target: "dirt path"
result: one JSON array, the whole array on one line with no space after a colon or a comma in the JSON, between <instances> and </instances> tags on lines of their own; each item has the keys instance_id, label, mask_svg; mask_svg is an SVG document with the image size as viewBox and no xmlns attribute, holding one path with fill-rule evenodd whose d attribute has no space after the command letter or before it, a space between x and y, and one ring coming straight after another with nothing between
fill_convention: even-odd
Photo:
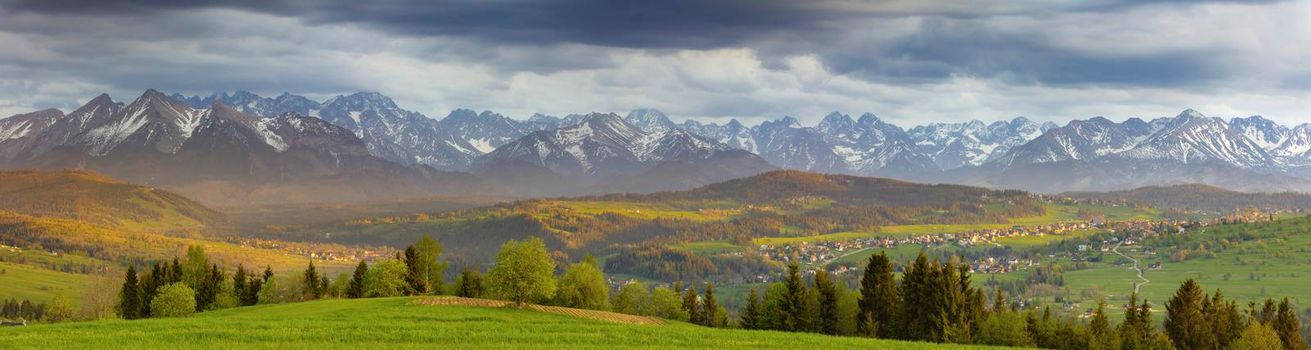
<instances>
[{"instance_id":1,"label":"dirt path","mask_svg":"<svg viewBox=\"0 0 1311 350\"><path fill-rule=\"evenodd\" d=\"M664 324L665 320L658 318L625 314L603 311L579 309L563 307L529 304L524 306L525 309L595 320L618 323L650 325ZM442 305L488 307L505 307L512 306L512 303L507 301L446 296L433 296L414 299L411 303L422 305Z\"/></svg>"},{"instance_id":2,"label":"dirt path","mask_svg":"<svg viewBox=\"0 0 1311 350\"><path fill-rule=\"evenodd\" d=\"M1131 257L1125 254L1118 252L1118 250L1123 243L1121 240L1111 251L1116 254L1133 261L1133 268L1137 273L1137 277L1142 281L1134 283L1134 292L1135 294L1139 293L1141 286L1151 282L1150 280L1144 277L1144 273L1140 265L1139 260Z\"/></svg>"}]
</instances>

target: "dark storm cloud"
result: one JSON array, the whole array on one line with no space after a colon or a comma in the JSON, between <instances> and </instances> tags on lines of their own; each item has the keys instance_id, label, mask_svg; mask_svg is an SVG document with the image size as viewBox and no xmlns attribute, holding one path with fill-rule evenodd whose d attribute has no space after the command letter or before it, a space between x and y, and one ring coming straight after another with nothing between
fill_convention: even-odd
<instances>
[{"instance_id":1,"label":"dark storm cloud","mask_svg":"<svg viewBox=\"0 0 1311 350\"><path fill-rule=\"evenodd\" d=\"M362 24L398 34L474 37L486 41L536 44L568 43L637 48L686 48L701 49L734 45L756 36L778 30L797 31L813 30L817 22L855 15L799 2L736 0L703 1L689 0L643 1L570 0L558 1L237 1L221 2L199 1L71 1L15 0L0 2L11 11L56 14L138 14L151 12L200 8L231 8L299 18L311 24L351 23Z\"/></svg>"},{"instance_id":2,"label":"dark storm cloud","mask_svg":"<svg viewBox=\"0 0 1311 350\"><path fill-rule=\"evenodd\" d=\"M1083 84L1121 84L1139 86L1180 86L1214 81L1231 74L1219 55L1198 50L1166 51L1130 56L1095 56L1056 45L1038 33L998 31L991 27L996 24L985 21L931 18L920 23L913 34L895 39L877 48L858 44L815 48L828 66L837 73L887 81L915 82L934 81L955 75L962 75L997 78L1014 84L1043 84L1060 85Z\"/></svg>"},{"instance_id":3,"label":"dark storm cloud","mask_svg":"<svg viewBox=\"0 0 1311 350\"><path fill-rule=\"evenodd\" d=\"M823 31L825 22L872 17L939 16L958 18L1057 11L1104 11L1161 3L1200 3L1209 1L1166 0L1150 1L1090 1L1084 2L1010 1L937 2L912 0L878 1L809 0L805 1L711 0L671 0L649 1L581 0L432 1L416 0L365 1L349 0L150 1L136 0L103 1L89 0L0 0L1 6L13 11L64 14L138 14L159 11L205 8L231 8L299 18L310 23L360 23L399 34L464 36L494 42L535 43L571 43L634 48L680 48L703 49L735 45L780 32L802 33ZM1272 2L1236 0L1219 2Z\"/></svg>"},{"instance_id":4,"label":"dark storm cloud","mask_svg":"<svg viewBox=\"0 0 1311 350\"><path fill-rule=\"evenodd\" d=\"M642 49L708 49L737 46L758 47L774 42L773 57L761 57L768 64L798 53L816 53L837 72L864 78L908 82L934 81L956 74L1001 78L1020 83L1069 84L1116 84L1170 86L1212 80L1226 73L1205 56L1171 53L1142 57L1095 58L1053 47L1032 35L998 34L970 19L984 16L1041 14L1045 11L1112 11L1129 7L1176 3L1196 4L1196 1L1097 1L1069 4L1015 1L997 2L980 1L962 5L909 1L826 1L680 0L654 1L568 0L554 1L190 1L84 1L0 0L7 11L53 14L143 16L150 13L202 8L229 8L292 17L313 25L349 23L410 36L450 36L470 39L473 45L548 45L566 43ZM436 49L475 60L498 62L511 69L541 72L603 66L612 62L584 55L523 55L466 47ZM834 41L872 22L910 16L923 16L929 19L916 34L897 39L888 49L868 49L857 43L835 45ZM966 22L962 25L940 25L946 22ZM186 32L204 28L180 28Z\"/></svg>"},{"instance_id":5,"label":"dark storm cloud","mask_svg":"<svg viewBox=\"0 0 1311 350\"><path fill-rule=\"evenodd\" d=\"M607 0L513 1L189 1L112 1L0 0L0 72L0 100L42 101L100 90L131 92L148 88L204 94L218 89L329 94L359 90L398 91L428 107L531 108L587 109L606 102L626 109L667 102L694 116L730 116L825 111L839 108L899 108L909 116L931 107L933 116L956 114L983 106L1007 106L1009 96L1036 95L1021 107L988 107L995 111L1019 111L1032 116L1071 104L1072 89L1158 89L1180 94L1208 94L1220 88L1308 90L1311 73L1289 57L1304 57L1309 31L1258 25L1306 19L1300 3L1247 6L1213 6L1197 1L1042 0L904 1L813 0L809 1L718 0L620 1ZM975 96L951 110L915 104L929 96L954 93ZM1252 9L1250 25L1221 11ZM1222 1L1226 3L1266 3L1271 1Z\"/></svg>"}]
</instances>

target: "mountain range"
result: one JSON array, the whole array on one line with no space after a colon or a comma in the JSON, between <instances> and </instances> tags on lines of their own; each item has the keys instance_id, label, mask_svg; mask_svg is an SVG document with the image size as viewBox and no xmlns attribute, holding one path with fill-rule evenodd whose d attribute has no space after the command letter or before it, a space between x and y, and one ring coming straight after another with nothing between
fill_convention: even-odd
<instances>
[{"instance_id":1,"label":"mountain range","mask_svg":"<svg viewBox=\"0 0 1311 350\"><path fill-rule=\"evenodd\" d=\"M1134 118L1118 123L1102 117L1070 121L1064 126L1021 118L992 122L933 123L904 129L867 112L856 118L834 111L813 126L804 126L793 116L749 126L735 120L720 124L687 120L677 124L661 111L640 108L627 114L589 113L559 117L537 114L525 119L513 119L491 111L455 110L440 120L401 108L387 96L372 92L336 96L321 102L287 93L269 99L249 92L219 93L205 97L162 94L151 89L128 105L101 95L69 114L50 109L0 119L0 166L92 169L137 182L163 185L202 199L246 200L252 196L290 201L319 199L295 192L314 188L329 198L358 199L397 195L486 193L516 195L563 195L608 192L644 192L683 189L780 168L1050 192L1112 190L1154 185L1202 183L1240 191L1311 191L1311 124L1288 127L1257 116L1221 120L1189 109L1176 116L1146 120Z\"/></svg>"}]
</instances>

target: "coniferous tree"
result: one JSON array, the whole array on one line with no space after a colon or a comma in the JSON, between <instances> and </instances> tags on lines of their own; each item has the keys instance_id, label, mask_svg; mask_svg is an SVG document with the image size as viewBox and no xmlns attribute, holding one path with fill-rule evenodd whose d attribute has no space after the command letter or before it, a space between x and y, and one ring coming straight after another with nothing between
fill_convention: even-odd
<instances>
[{"instance_id":1,"label":"coniferous tree","mask_svg":"<svg viewBox=\"0 0 1311 350\"><path fill-rule=\"evenodd\" d=\"M914 261L905 268L900 289L901 296L897 316L897 338L909 340L919 340L923 341L932 340L935 335L934 327L936 323L935 318L940 316L932 308L933 304L929 301L937 298L932 282L936 280L937 270L932 268L936 264L930 264L922 251Z\"/></svg>"},{"instance_id":2,"label":"coniferous tree","mask_svg":"<svg viewBox=\"0 0 1311 350\"><path fill-rule=\"evenodd\" d=\"M725 324L725 318L721 311L720 306L714 296L714 285L708 283L705 290L704 294L702 310L704 314L703 319L705 326L718 328L726 326Z\"/></svg>"},{"instance_id":3,"label":"coniferous tree","mask_svg":"<svg viewBox=\"0 0 1311 350\"><path fill-rule=\"evenodd\" d=\"M1279 336L1286 350L1306 350L1307 346L1302 337L1300 321L1297 314L1293 309L1288 298L1284 298L1279 304L1277 314L1274 318L1271 326Z\"/></svg>"},{"instance_id":4,"label":"coniferous tree","mask_svg":"<svg viewBox=\"0 0 1311 350\"><path fill-rule=\"evenodd\" d=\"M360 261L356 268L346 293L346 298L361 298L365 296L365 285L364 280L368 270L368 266L366 262Z\"/></svg>"},{"instance_id":5,"label":"coniferous tree","mask_svg":"<svg viewBox=\"0 0 1311 350\"><path fill-rule=\"evenodd\" d=\"M703 325L706 323L704 319L705 315L696 290L694 287L688 287L684 293L683 297L682 308L689 314L689 322L694 324Z\"/></svg>"},{"instance_id":6,"label":"coniferous tree","mask_svg":"<svg viewBox=\"0 0 1311 350\"><path fill-rule=\"evenodd\" d=\"M886 338L892 337L894 328L893 317L898 306L898 294L892 262L887 256L885 251L869 258L861 283L858 317L857 327L860 334L875 336Z\"/></svg>"},{"instance_id":7,"label":"coniferous tree","mask_svg":"<svg viewBox=\"0 0 1311 350\"><path fill-rule=\"evenodd\" d=\"M248 273L242 264L239 264L236 269L233 276L233 286L235 298L237 302L237 305L246 305L244 301L247 294L248 284Z\"/></svg>"},{"instance_id":8,"label":"coniferous tree","mask_svg":"<svg viewBox=\"0 0 1311 350\"><path fill-rule=\"evenodd\" d=\"M1105 313L1105 299L1099 299L1097 306L1088 324L1088 344L1086 348L1096 350L1110 350L1119 349L1119 342L1113 340L1118 340L1119 336L1112 333L1108 319Z\"/></svg>"},{"instance_id":9,"label":"coniferous tree","mask_svg":"<svg viewBox=\"0 0 1311 350\"><path fill-rule=\"evenodd\" d=\"M458 290L456 294L461 297L478 298L482 297L483 293L483 279L481 274L478 269L472 269L468 266L465 266L459 278Z\"/></svg>"},{"instance_id":10,"label":"coniferous tree","mask_svg":"<svg viewBox=\"0 0 1311 350\"><path fill-rule=\"evenodd\" d=\"M198 286L195 290L196 311L203 311L209 309L217 298L223 278L222 272L219 269L217 264L213 264L207 271L203 273Z\"/></svg>"},{"instance_id":11,"label":"coniferous tree","mask_svg":"<svg viewBox=\"0 0 1311 350\"><path fill-rule=\"evenodd\" d=\"M151 272L143 278L141 284L141 310L138 315L141 319L151 317L152 314L150 310L151 303L159 288L166 284L167 280L165 266L165 264L156 263L152 265Z\"/></svg>"},{"instance_id":12,"label":"coniferous tree","mask_svg":"<svg viewBox=\"0 0 1311 350\"><path fill-rule=\"evenodd\" d=\"M1184 349L1216 349L1216 335L1211 331L1209 320L1204 316L1202 303L1206 299L1206 295L1194 280L1188 279L1181 286L1167 304L1166 317L1163 324L1166 332L1173 343L1177 346Z\"/></svg>"},{"instance_id":13,"label":"coniferous tree","mask_svg":"<svg viewBox=\"0 0 1311 350\"><path fill-rule=\"evenodd\" d=\"M429 289L429 285L427 272L428 266L422 261L419 253L415 246L411 245L406 248L404 252L404 259L407 271L405 278L408 288L408 295L417 295L426 294Z\"/></svg>"},{"instance_id":14,"label":"coniferous tree","mask_svg":"<svg viewBox=\"0 0 1311 350\"><path fill-rule=\"evenodd\" d=\"M130 265L126 273L124 282L120 293L120 297L117 311L122 318L130 320L141 318L141 299L136 270L135 266ZM9 314L9 308L6 304L6 314Z\"/></svg>"},{"instance_id":15,"label":"coniferous tree","mask_svg":"<svg viewBox=\"0 0 1311 350\"><path fill-rule=\"evenodd\" d=\"M1216 290L1212 297L1203 301L1203 315L1210 324L1211 332L1215 335L1217 348L1222 349L1227 349L1231 343L1240 337L1245 327L1245 321L1242 315L1239 311L1236 302L1232 301L1227 301L1219 290Z\"/></svg>"},{"instance_id":16,"label":"coniferous tree","mask_svg":"<svg viewBox=\"0 0 1311 350\"><path fill-rule=\"evenodd\" d=\"M794 262L788 265L788 277L785 279L784 284L786 291L781 301L780 310L782 318L779 328L784 331L803 331L809 329L807 322L807 310L808 290L806 285L801 281L798 264Z\"/></svg>"},{"instance_id":17,"label":"coniferous tree","mask_svg":"<svg viewBox=\"0 0 1311 350\"><path fill-rule=\"evenodd\" d=\"M815 272L814 282L818 300L818 310L816 330L823 334L836 335L838 331L838 300L837 289L828 272L822 269Z\"/></svg>"},{"instance_id":18,"label":"coniferous tree","mask_svg":"<svg viewBox=\"0 0 1311 350\"><path fill-rule=\"evenodd\" d=\"M739 325L744 329L762 329L761 324L760 298L755 287L750 289L746 302L746 304L740 316Z\"/></svg>"},{"instance_id":19,"label":"coniferous tree","mask_svg":"<svg viewBox=\"0 0 1311 350\"><path fill-rule=\"evenodd\" d=\"M320 281L320 277L317 271L312 259L311 259L302 277L303 291L303 297L308 300L321 299L324 293L324 290Z\"/></svg>"}]
</instances>

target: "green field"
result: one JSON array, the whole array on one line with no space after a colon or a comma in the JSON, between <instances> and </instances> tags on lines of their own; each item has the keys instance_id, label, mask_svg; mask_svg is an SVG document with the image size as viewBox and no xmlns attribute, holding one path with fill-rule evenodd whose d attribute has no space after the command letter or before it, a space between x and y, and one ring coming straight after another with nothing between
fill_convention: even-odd
<instances>
[{"instance_id":1,"label":"green field","mask_svg":"<svg viewBox=\"0 0 1311 350\"><path fill-rule=\"evenodd\" d=\"M0 295L0 300L6 300L11 298L19 300L30 300L34 302L49 302L57 294L62 294L71 301L75 302L80 300L88 282L88 278L84 275L62 272L31 266L5 262L0 262Z\"/></svg>"},{"instance_id":2,"label":"green field","mask_svg":"<svg viewBox=\"0 0 1311 350\"><path fill-rule=\"evenodd\" d=\"M509 308L412 305L409 298L332 300L241 308L210 312L187 318L128 321L116 320L6 328L0 329L0 335L7 349L73 348L78 349L350 349L373 348L544 349L571 348L600 349L630 348L800 349L805 348L846 349L965 349L983 348L778 332L710 329L682 323L659 325L633 325L590 320L561 315Z\"/></svg>"}]
</instances>

